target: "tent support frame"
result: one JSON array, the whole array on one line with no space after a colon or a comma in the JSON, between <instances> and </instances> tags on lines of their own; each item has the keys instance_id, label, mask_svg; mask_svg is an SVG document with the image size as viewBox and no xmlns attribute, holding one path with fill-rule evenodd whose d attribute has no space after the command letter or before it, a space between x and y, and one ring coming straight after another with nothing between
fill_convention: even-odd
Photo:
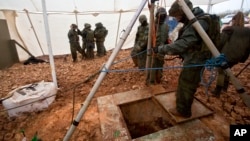
<instances>
[{"instance_id":1,"label":"tent support frame","mask_svg":"<svg viewBox=\"0 0 250 141\"><path fill-rule=\"evenodd\" d=\"M147 0L142 0L142 1L134 16L129 24L126 29L124 33L120 39L117 45L114 49L106 64L104 66L100 74L90 92L83 104L79 112L76 117L71 126L67 132L63 140L64 141L68 141L72 135L74 131L79 123L83 115L86 111L92 99L100 85L105 76L106 76L107 72L106 70L108 70L112 64L115 58L119 52L124 43L128 36L139 15L147 2Z\"/></svg>"}]
</instances>

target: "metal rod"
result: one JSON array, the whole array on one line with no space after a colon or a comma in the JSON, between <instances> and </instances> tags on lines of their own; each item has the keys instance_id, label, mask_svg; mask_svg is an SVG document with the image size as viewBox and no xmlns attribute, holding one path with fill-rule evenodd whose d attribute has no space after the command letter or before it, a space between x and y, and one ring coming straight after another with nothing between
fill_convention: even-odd
<instances>
[{"instance_id":1,"label":"metal rod","mask_svg":"<svg viewBox=\"0 0 250 141\"><path fill-rule=\"evenodd\" d=\"M127 27L118 44L114 49L106 64L103 68L102 71L96 81L96 82L90 92L83 104L80 110L70 128L67 132L63 140L64 141L68 141L72 135L77 125L81 119L83 115L86 111L92 99L100 85L102 81L106 75L107 74L106 70L109 69L118 53L123 45L129 34L139 15L143 9L147 1L148 0L142 0L142 1L134 16L131 21Z\"/></svg>"},{"instance_id":2,"label":"metal rod","mask_svg":"<svg viewBox=\"0 0 250 141\"><path fill-rule=\"evenodd\" d=\"M28 10L24 9L24 11L25 11L31 25L31 27L34 33L38 43L43 55L45 55L43 50L41 46L41 44L39 40L36 32L34 28L33 24L29 15Z\"/></svg>"},{"instance_id":3,"label":"metal rod","mask_svg":"<svg viewBox=\"0 0 250 141\"><path fill-rule=\"evenodd\" d=\"M150 76L150 70L147 69L150 68L150 64L151 62L150 60L152 56L152 50L151 52L152 45L151 47L152 43L152 35L154 26L153 21L154 23L154 10L155 4L153 3L155 2L151 3L150 8L150 12L149 27L148 38L147 47L147 51L146 66L146 78L147 78L149 74Z\"/></svg>"},{"instance_id":4,"label":"metal rod","mask_svg":"<svg viewBox=\"0 0 250 141\"><path fill-rule=\"evenodd\" d=\"M57 88L58 88L56 76L55 67L53 55L52 50L50 36L50 34L48 20L46 6L45 0L42 0L43 14L45 29L46 36L48 48L49 53L50 67L51 65L52 76L53 82L56 87Z\"/></svg>"}]
</instances>

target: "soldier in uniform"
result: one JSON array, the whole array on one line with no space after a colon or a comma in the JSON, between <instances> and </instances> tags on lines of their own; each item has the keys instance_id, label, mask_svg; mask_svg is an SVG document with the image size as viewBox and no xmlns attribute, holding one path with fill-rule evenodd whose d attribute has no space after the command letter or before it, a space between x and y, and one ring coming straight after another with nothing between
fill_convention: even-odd
<instances>
[{"instance_id":1,"label":"soldier in uniform","mask_svg":"<svg viewBox=\"0 0 250 141\"><path fill-rule=\"evenodd\" d=\"M84 29L82 31L83 43L83 47L84 53L86 49L86 58L89 59L93 59L94 57L94 51L95 45L94 32L91 28L91 25L89 23L85 23L84 25Z\"/></svg>"},{"instance_id":2,"label":"soldier in uniform","mask_svg":"<svg viewBox=\"0 0 250 141\"><path fill-rule=\"evenodd\" d=\"M136 67L137 65L139 69L141 69L145 68L146 62L147 53L146 50L147 50L148 34L149 28L146 16L144 15L140 15L139 20L140 24L137 29L136 37L134 42L134 46L131 51L131 56L133 61Z\"/></svg>"},{"instance_id":3,"label":"soldier in uniform","mask_svg":"<svg viewBox=\"0 0 250 141\"><path fill-rule=\"evenodd\" d=\"M99 22L95 24L96 27L94 31L94 36L96 40L97 52L97 56L101 57L102 56L106 55L106 49L104 45L104 42L106 37L108 33L108 31L103 25L101 22Z\"/></svg>"},{"instance_id":4,"label":"soldier in uniform","mask_svg":"<svg viewBox=\"0 0 250 141\"><path fill-rule=\"evenodd\" d=\"M249 55L249 51L247 51L247 48L249 48L248 41L249 38L246 36L241 36L242 34L247 35L247 28L244 28L244 14L241 12L237 12L237 13L232 19L231 26L228 26L223 29L221 35L220 51L226 56L230 68L231 68L236 64L239 62L245 62L245 61ZM224 71L222 68L218 68L218 74L215 89L211 93L215 95L213 96L219 97L222 90L226 92L228 88L229 84L229 77ZM247 56L247 57L245 57L243 56Z\"/></svg>"},{"instance_id":5,"label":"soldier in uniform","mask_svg":"<svg viewBox=\"0 0 250 141\"><path fill-rule=\"evenodd\" d=\"M82 47L81 49L79 41L79 36L77 36L81 34L81 33L76 24L71 24L70 29L68 33L68 37L70 45L71 54L72 56L73 62L76 62L77 60L77 50L80 54L81 53L83 59L84 56L82 51Z\"/></svg>"},{"instance_id":6,"label":"soldier in uniform","mask_svg":"<svg viewBox=\"0 0 250 141\"><path fill-rule=\"evenodd\" d=\"M174 115L187 118L192 115L191 110L192 102L193 104L194 95L199 85L200 81L200 74L202 70L202 67L186 67L184 66L196 65L200 65L205 64L206 60L211 58L211 54L209 50L204 48L208 48L204 43L199 35L192 25L190 24L188 19L176 0L172 5L169 11L169 15L175 17L178 21L184 24L182 28L179 32L179 36L177 40L171 44L158 46L155 50L155 53L172 55L180 55L183 59L183 68L178 79L178 84L176 94L176 107L168 110ZM196 16L205 12L197 6L194 10L191 0L184 0L185 2L192 11L195 16ZM204 20L198 18L198 21L204 30L207 31L209 30L209 24Z\"/></svg>"},{"instance_id":7,"label":"soldier in uniform","mask_svg":"<svg viewBox=\"0 0 250 141\"><path fill-rule=\"evenodd\" d=\"M155 46L158 46L163 45L168 43L168 38L169 38L168 34L169 30L168 24L166 22L167 13L165 8L161 7L157 10L155 17L156 17L155 24L156 38L156 42ZM154 54L154 55L150 57L149 68L157 68L155 69L150 69L147 78L147 84L159 84L161 81L163 70L162 70L164 63L164 55L160 54Z\"/></svg>"}]
</instances>

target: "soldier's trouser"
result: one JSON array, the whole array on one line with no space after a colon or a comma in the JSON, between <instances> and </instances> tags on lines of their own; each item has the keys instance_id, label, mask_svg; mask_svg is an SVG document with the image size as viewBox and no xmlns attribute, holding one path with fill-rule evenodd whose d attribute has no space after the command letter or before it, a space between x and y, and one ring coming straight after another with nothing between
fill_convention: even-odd
<instances>
[{"instance_id":1,"label":"soldier's trouser","mask_svg":"<svg viewBox=\"0 0 250 141\"><path fill-rule=\"evenodd\" d=\"M82 52L84 57L88 56L86 54L86 44L83 40L82 47Z\"/></svg>"},{"instance_id":2,"label":"soldier's trouser","mask_svg":"<svg viewBox=\"0 0 250 141\"><path fill-rule=\"evenodd\" d=\"M162 58L157 57L159 56L151 56L153 57L149 57L149 68L150 68L147 78L147 84L159 84L161 81L163 70L164 61L164 57Z\"/></svg>"},{"instance_id":3,"label":"soldier's trouser","mask_svg":"<svg viewBox=\"0 0 250 141\"><path fill-rule=\"evenodd\" d=\"M98 56L102 56L106 54L106 50L104 44L104 42L102 41L100 42L99 40L97 43L96 41L97 50L97 54Z\"/></svg>"},{"instance_id":4,"label":"soldier's trouser","mask_svg":"<svg viewBox=\"0 0 250 141\"><path fill-rule=\"evenodd\" d=\"M94 43L90 42L85 44L87 45L86 46L87 52L86 51L87 58L89 58L93 59L94 57L94 46L95 48Z\"/></svg>"},{"instance_id":5,"label":"soldier's trouser","mask_svg":"<svg viewBox=\"0 0 250 141\"><path fill-rule=\"evenodd\" d=\"M147 53L145 49L144 51L143 51L139 53L138 54L137 60L138 68L140 69L144 69L146 67L146 63Z\"/></svg>"},{"instance_id":6,"label":"soldier's trouser","mask_svg":"<svg viewBox=\"0 0 250 141\"><path fill-rule=\"evenodd\" d=\"M81 53L82 56L82 50L80 46L79 42L72 42L74 43L70 43L70 48L73 61L76 61L77 57L77 50L80 54Z\"/></svg>"},{"instance_id":7,"label":"soldier's trouser","mask_svg":"<svg viewBox=\"0 0 250 141\"><path fill-rule=\"evenodd\" d=\"M177 111L184 115L191 115L191 107L193 102L194 96L195 93L199 85L200 79L200 72L201 74L202 67L197 67L195 68L183 68L180 74L178 81L178 85L176 95L176 107Z\"/></svg>"},{"instance_id":8,"label":"soldier's trouser","mask_svg":"<svg viewBox=\"0 0 250 141\"><path fill-rule=\"evenodd\" d=\"M130 54L132 58L133 62L135 66L138 66L138 59L137 52L135 48L136 47L133 47Z\"/></svg>"}]
</instances>

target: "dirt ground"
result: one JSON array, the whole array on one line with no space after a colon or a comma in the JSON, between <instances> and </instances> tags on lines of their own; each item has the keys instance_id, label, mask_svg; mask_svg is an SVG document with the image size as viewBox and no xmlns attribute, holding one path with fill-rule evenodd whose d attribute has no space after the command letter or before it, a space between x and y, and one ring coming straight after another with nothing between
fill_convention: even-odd
<instances>
[{"instance_id":1,"label":"dirt ground","mask_svg":"<svg viewBox=\"0 0 250 141\"><path fill-rule=\"evenodd\" d=\"M25 113L17 117L9 118L1 103L0 108L0 140L7 141L21 141L23 137L21 130L23 130L28 140L31 140L35 133L44 141L61 141L64 137L70 126L72 121L78 113L81 106L95 83L97 79L98 75L90 78L91 75L95 74L108 59L112 51L109 51L105 57L97 57L93 60L80 60L76 63L72 63L70 55L55 57L55 63L56 75L59 89L57 93L55 101L45 110L37 112ZM118 72L109 72L102 82L80 122L73 134L70 140L79 141L98 141L102 140L97 103L97 98L101 96L113 94L126 91L145 88L145 72L136 70L129 56L131 50L121 50L115 59L116 63L112 65L110 69L115 70L122 70ZM205 86L200 86L195 96L215 112L212 116L207 118L212 118L219 115L221 119L220 123L228 129L230 124L250 124L250 109L246 107L231 83L229 87L228 91L223 93L220 98L212 97L210 91L214 88L215 80L209 90L208 97L205 93ZM18 63L7 69L0 70L0 97L5 97L7 93L14 89L24 85L38 82L42 80L52 82L51 69L49 63L34 64L30 65L25 65ZM165 66L164 73L162 85L166 90L176 89L178 76L181 68L174 68L171 66L181 66L181 60L177 59L171 60L165 60ZM250 65L238 77L238 78L246 90L250 92ZM229 140L228 131L213 133L217 136L216 141L220 141ZM249 58L245 63L237 64L232 70L235 75L247 64L250 62ZM208 122L209 128L218 128L216 123ZM85 82L88 77L89 81ZM206 123L206 119L202 120Z\"/></svg>"}]
</instances>

